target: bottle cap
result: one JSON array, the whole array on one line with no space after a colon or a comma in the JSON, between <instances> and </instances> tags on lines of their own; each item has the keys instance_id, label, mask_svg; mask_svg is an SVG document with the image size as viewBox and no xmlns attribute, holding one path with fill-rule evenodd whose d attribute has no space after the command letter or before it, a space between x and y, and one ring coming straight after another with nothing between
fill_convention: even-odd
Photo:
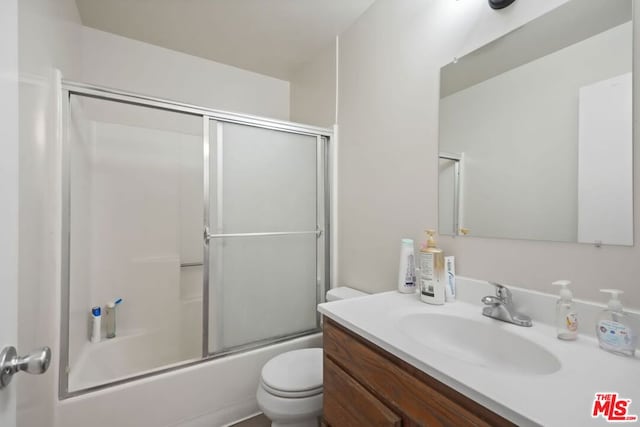
<instances>
[{"instance_id":1,"label":"bottle cap","mask_svg":"<svg viewBox=\"0 0 640 427\"><path fill-rule=\"evenodd\" d=\"M101 315L101 307L97 306L92 308L92 315L95 317L100 317Z\"/></svg>"},{"instance_id":2,"label":"bottle cap","mask_svg":"<svg viewBox=\"0 0 640 427\"><path fill-rule=\"evenodd\" d=\"M122 298L118 298L117 300L111 301L107 303L107 307L111 309L114 308L115 308L115 306L120 304L121 302L122 304Z\"/></svg>"},{"instance_id":3,"label":"bottle cap","mask_svg":"<svg viewBox=\"0 0 640 427\"><path fill-rule=\"evenodd\" d=\"M562 287L559 294L561 299L566 301L570 301L573 297L573 295L570 289L568 289L568 285L570 285L572 281L566 280L559 280L552 283L552 285L553 285Z\"/></svg>"},{"instance_id":4,"label":"bottle cap","mask_svg":"<svg viewBox=\"0 0 640 427\"><path fill-rule=\"evenodd\" d=\"M414 243L412 239L404 238L401 241L402 244L405 245L409 245L413 246L413 242Z\"/></svg>"},{"instance_id":5,"label":"bottle cap","mask_svg":"<svg viewBox=\"0 0 640 427\"><path fill-rule=\"evenodd\" d=\"M619 299L619 295L625 293L621 290L615 289L600 289L600 292L607 293L611 294L611 298L608 302L608 307L610 310L617 311L621 312L623 308L620 300Z\"/></svg>"}]
</instances>

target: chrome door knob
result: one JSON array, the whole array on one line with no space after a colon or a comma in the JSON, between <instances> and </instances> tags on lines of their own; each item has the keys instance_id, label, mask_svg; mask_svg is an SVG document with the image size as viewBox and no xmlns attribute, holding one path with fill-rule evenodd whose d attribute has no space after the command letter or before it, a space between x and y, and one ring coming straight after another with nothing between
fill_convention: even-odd
<instances>
[{"instance_id":1,"label":"chrome door knob","mask_svg":"<svg viewBox=\"0 0 640 427\"><path fill-rule=\"evenodd\" d=\"M51 358L51 351L47 346L36 350L23 357L18 357L15 347L5 347L0 353L0 390L9 385L13 377L13 375L21 371L33 374L42 374L46 372L50 364Z\"/></svg>"}]
</instances>

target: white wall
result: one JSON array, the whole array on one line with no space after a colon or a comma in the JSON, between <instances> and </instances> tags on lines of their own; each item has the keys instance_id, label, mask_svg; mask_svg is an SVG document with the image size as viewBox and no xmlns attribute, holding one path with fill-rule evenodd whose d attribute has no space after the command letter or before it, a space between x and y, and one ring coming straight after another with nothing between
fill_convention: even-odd
<instances>
[{"instance_id":1,"label":"white wall","mask_svg":"<svg viewBox=\"0 0 640 427\"><path fill-rule=\"evenodd\" d=\"M83 27L82 78L86 82L222 110L256 115L285 120L289 120L289 82L247 71L234 67L86 27Z\"/></svg>"},{"instance_id":2,"label":"white wall","mask_svg":"<svg viewBox=\"0 0 640 427\"><path fill-rule=\"evenodd\" d=\"M58 313L60 266L60 147L57 140L56 93L52 80L54 66L63 69L69 78L79 78L79 60L80 42L78 37L79 19L74 0L21 0L18 5L19 19L19 70L20 74L19 105L20 156L19 167L19 246L18 343L21 354L44 345L52 347L53 358L50 370L43 376L20 375L18 381L18 426L53 426L57 391L58 341Z\"/></svg>"},{"instance_id":3,"label":"white wall","mask_svg":"<svg viewBox=\"0 0 640 427\"><path fill-rule=\"evenodd\" d=\"M443 98L440 103L440 151L465 154L464 227L470 229L473 236L577 242L578 208L578 94L582 86L623 74L631 71L632 25L628 23L612 29L511 70Z\"/></svg>"},{"instance_id":4,"label":"white wall","mask_svg":"<svg viewBox=\"0 0 640 427\"><path fill-rule=\"evenodd\" d=\"M520 0L501 12L490 9L485 0L434 1L408 0L378 0L340 39L340 163L339 224L340 282L369 291L393 290L397 269L397 247L399 238L406 237L422 240L421 230L437 224L437 179L439 67L500 36L564 2L560 0ZM640 289L636 281L640 274L640 248L596 247L586 245L494 239L440 237L440 243L445 251L458 257L458 274L550 292L549 282L561 278L574 279L575 297L602 301L598 288L616 286L626 291L624 300L629 307L640 308ZM636 231L638 224L640 175L635 176ZM637 166L640 154L637 149L634 155Z\"/></svg>"},{"instance_id":5,"label":"white wall","mask_svg":"<svg viewBox=\"0 0 640 427\"><path fill-rule=\"evenodd\" d=\"M0 157L0 232L3 241L0 247L0 287L2 294L0 301L0 348L16 345L18 338L17 333L18 315L16 307L18 299L18 258L16 249L18 245L18 226L19 222L18 207L19 194L18 181L19 140L18 117L18 0L11 0L0 3L0 62L0 115L0 149L3 153ZM12 384L0 393L0 425L11 427L16 426L16 386Z\"/></svg>"},{"instance_id":6,"label":"white wall","mask_svg":"<svg viewBox=\"0 0 640 427\"><path fill-rule=\"evenodd\" d=\"M302 65L292 73L290 102L291 106L291 121L331 128L335 122L336 76L335 67L336 59L335 50L337 46L333 43L320 51L309 61Z\"/></svg>"}]
</instances>

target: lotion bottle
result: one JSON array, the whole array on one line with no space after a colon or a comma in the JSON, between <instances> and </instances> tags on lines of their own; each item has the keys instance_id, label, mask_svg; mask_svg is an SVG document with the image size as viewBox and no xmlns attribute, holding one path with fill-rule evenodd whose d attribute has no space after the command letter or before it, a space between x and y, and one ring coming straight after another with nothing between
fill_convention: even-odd
<instances>
[{"instance_id":1,"label":"lotion bottle","mask_svg":"<svg viewBox=\"0 0 640 427\"><path fill-rule=\"evenodd\" d=\"M555 286L561 286L559 296L560 296L556 304L556 324L557 338L563 340L576 340L578 335L578 319L572 299L573 297L572 293L567 287L572 283L567 280L559 280L552 283Z\"/></svg>"},{"instance_id":2,"label":"lotion bottle","mask_svg":"<svg viewBox=\"0 0 640 427\"><path fill-rule=\"evenodd\" d=\"M415 293L416 289L416 283L414 245L414 241L411 239L402 239L401 244L398 284L398 292L403 293Z\"/></svg>"},{"instance_id":3,"label":"lotion bottle","mask_svg":"<svg viewBox=\"0 0 640 427\"><path fill-rule=\"evenodd\" d=\"M101 336L101 317L102 319L101 311L101 307L97 306L92 308L91 313L91 331L90 340L92 343L96 343L100 342Z\"/></svg>"},{"instance_id":4,"label":"lotion bottle","mask_svg":"<svg viewBox=\"0 0 640 427\"><path fill-rule=\"evenodd\" d=\"M438 248L434 236L435 230L426 230L427 236L427 242L420 248L420 258L419 262L420 268L420 277L419 281L420 287L420 295L421 301L431 304L441 305L445 303L445 288L444 265L444 255L442 250Z\"/></svg>"},{"instance_id":5,"label":"lotion bottle","mask_svg":"<svg viewBox=\"0 0 640 427\"><path fill-rule=\"evenodd\" d=\"M601 348L610 352L626 356L633 357L638 343L638 335L634 324L629 315L624 313L622 305L618 296L624 292L616 289L600 289L601 292L611 294L611 298L608 303L608 307L599 314L596 321L596 334Z\"/></svg>"}]
</instances>

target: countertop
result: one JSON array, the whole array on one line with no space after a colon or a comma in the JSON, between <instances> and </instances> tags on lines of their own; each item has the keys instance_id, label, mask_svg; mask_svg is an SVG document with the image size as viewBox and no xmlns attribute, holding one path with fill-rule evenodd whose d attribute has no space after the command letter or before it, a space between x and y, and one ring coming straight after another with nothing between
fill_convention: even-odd
<instances>
[{"instance_id":1,"label":"countertop","mask_svg":"<svg viewBox=\"0 0 640 427\"><path fill-rule=\"evenodd\" d=\"M617 392L620 398L632 399L628 415L640 415L640 359L615 355L599 349L596 339L582 334L576 341L561 341L556 338L555 328L534 319L533 327L520 327L483 316L479 305L461 301L439 306L422 303L416 294L403 294L393 291L363 297L321 304L317 308L325 316L504 417L521 426L575 426L610 425L602 417L591 418L595 393ZM498 328L506 328L511 332L542 346L554 355L561 363L560 370L550 374L527 374L490 368L467 362L426 347L403 331L402 316L416 313L428 313L453 315L489 324Z\"/></svg>"}]
</instances>

